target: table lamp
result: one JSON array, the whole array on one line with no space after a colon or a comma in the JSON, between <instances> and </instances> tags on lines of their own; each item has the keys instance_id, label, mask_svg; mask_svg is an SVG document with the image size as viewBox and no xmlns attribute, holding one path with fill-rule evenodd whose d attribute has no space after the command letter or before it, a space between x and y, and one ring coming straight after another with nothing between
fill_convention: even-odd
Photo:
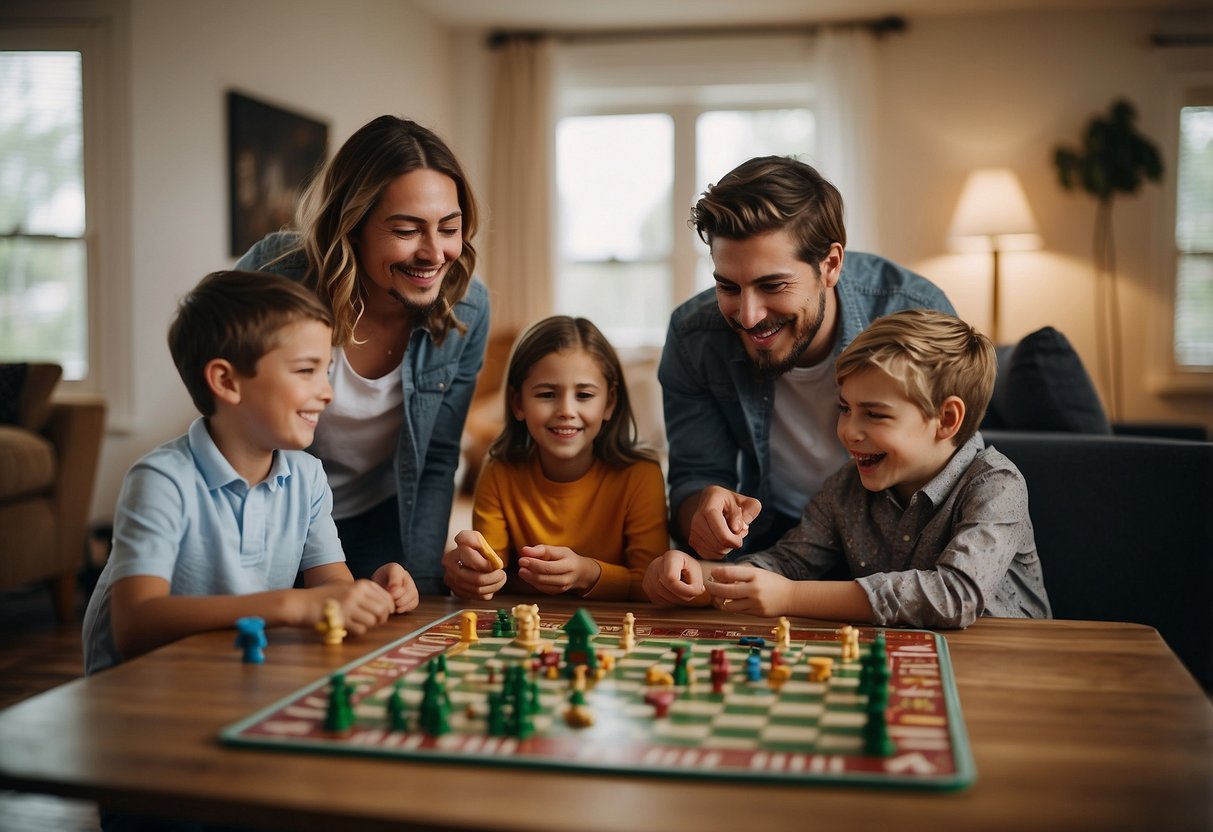
<instances>
[{"instance_id":1,"label":"table lamp","mask_svg":"<svg viewBox=\"0 0 1213 832\"><path fill-rule=\"evenodd\" d=\"M993 259L992 302L989 336L996 345L999 341L1000 271L1000 252L1016 250L1032 250L1040 247L1040 238L1023 190L1015 173L1008 168L976 170L968 176L952 219L949 236L955 250L991 252Z\"/></svg>"}]
</instances>

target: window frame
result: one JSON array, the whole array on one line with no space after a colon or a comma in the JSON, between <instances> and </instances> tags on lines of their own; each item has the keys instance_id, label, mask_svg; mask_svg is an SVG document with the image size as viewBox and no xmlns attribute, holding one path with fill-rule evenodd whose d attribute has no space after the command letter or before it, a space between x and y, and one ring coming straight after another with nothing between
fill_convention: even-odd
<instances>
[{"instance_id":1,"label":"window frame","mask_svg":"<svg viewBox=\"0 0 1213 832\"><path fill-rule=\"evenodd\" d=\"M1150 392L1160 396L1205 396L1213 394L1213 365L1203 367L1179 365L1175 357L1175 320L1180 252L1176 237L1178 182L1179 121L1181 109L1199 100L1209 101L1207 94L1213 90L1213 72L1174 70L1168 74L1167 93L1165 97L1164 126L1160 133L1164 159L1171 160L1162 184L1163 207L1159 212L1158 253L1156 257L1158 280L1158 296L1162 301L1157 305L1152 368L1149 379ZM1213 50L1194 50L1203 53L1206 58L1213 58Z\"/></svg>"},{"instance_id":2,"label":"window frame","mask_svg":"<svg viewBox=\"0 0 1213 832\"><path fill-rule=\"evenodd\" d=\"M103 395L107 402L107 428L111 433L127 431L132 427L133 401L131 331L129 105L125 15L125 3L87 0L67 5L18 1L4 6L0 14L0 49L7 51L78 51L81 55L84 147L85 228L83 236L87 262L86 282L88 301L86 313L88 372L82 380L61 382L59 393Z\"/></svg>"}]
</instances>

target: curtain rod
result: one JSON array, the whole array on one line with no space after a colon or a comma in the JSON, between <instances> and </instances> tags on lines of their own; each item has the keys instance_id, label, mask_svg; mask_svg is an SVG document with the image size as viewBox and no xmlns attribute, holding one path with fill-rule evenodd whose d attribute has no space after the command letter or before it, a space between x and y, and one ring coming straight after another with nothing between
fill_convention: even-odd
<instances>
[{"instance_id":1,"label":"curtain rod","mask_svg":"<svg viewBox=\"0 0 1213 832\"><path fill-rule=\"evenodd\" d=\"M536 41L548 38L573 43L650 40L655 39L689 39L739 35L754 36L773 36L795 34L814 35L823 30L839 30L864 29L879 38L889 34L905 32L907 25L906 20L897 14L884 17L798 24L737 26L731 27L680 27L645 29L557 30L493 30L486 39L489 49L497 49L514 40Z\"/></svg>"}]
</instances>

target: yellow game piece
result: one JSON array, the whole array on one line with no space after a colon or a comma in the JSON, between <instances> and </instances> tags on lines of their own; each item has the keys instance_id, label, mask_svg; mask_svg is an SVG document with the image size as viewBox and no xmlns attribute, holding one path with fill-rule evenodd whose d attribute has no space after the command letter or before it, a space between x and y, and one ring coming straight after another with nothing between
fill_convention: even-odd
<instances>
[{"instance_id":1,"label":"yellow game piece","mask_svg":"<svg viewBox=\"0 0 1213 832\"><path fill-rule=\"evenodd\" d=\"M828 657L812 656L807 659L809 667L809 680L816 682L826 681L831 677L832 673L833 658Z\"/></svg>"},{"instance_id":2,"label":"yellow game piece","mask_svg":"<svg viewBox=\"0 0 1213 832\"><path fill-rule=\"evenodd\" d=\"M339 602L334 599L329 599L324 602L322 620L315 623L315 629L324 634L323 642L327 645L340 645L347 634Z\"/></svg>"},{"instance_id":3,"label":"yellow game piece","mask_svg":"<svg viewBox=\"0 0 1213 832\"><path fill-rule=\"evenodd\" d=\"M592 712L586 708L581 706L572 706L565 713L565 722L571 727L578 728L591 727L594 723L594 717Z\"/></svg>"},{"instance_id":4,"label":"yellow game piece","mask_svg":"<svg viewBox=\"0 0 1213 832\"><path fill-rule=\"evenodd\" d=\"M459 616L461 625L461 643L470 645L478 642L479 638L477 632L477 623L478 617L476 613L471 611L462 611Z\"/></svg>"},{"instance_id":5,"label":"yellow game piece","mask_svg":"<svg viewBox=\"0 0 1213 832\"><path fill-rule=\"evenodd\" d=\"M494 570L500 570L504 568L504 563L502 559L488 543L481 532L477 532L480 540L481 553L490 563Z\"/></svg>"},{"instance_id":6,"label":"yellow game piece","mask_svg":"<svg viewBox=\"0 0 1213 832\"><path fill-rule=\"evenodd\" d=\"M768 675L768 684L771 689L777 691L781 689L783 685L791 677L791 666L782 663L771 668Z\"/></svg>"}]
</instances>

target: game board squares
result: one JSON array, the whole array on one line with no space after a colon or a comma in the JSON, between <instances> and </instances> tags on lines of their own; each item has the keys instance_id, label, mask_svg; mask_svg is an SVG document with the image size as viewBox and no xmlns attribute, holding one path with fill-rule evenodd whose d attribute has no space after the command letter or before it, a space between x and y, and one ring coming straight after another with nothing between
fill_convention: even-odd
<instances>
[{"instance_id":1,"label":"game board squares","mask_svg":"<svg viewBox=\"0 0 1213 832\"><path fill-rule=\"evenodd\" d=\"M709 735L711 727L708 723L701 722L695 723L690 722L684 723L677 722L667 719L654 726L653 733L656 738L663 740L701 741Z\"/></svg>"},{"instance_id":2,"label":"game board squares","mask_svg":"<svg viewBox=\"0 0 1213 832\"><path fill-rule=\"evenodd\" d=\"M826 711L821 717L819 723L822 728L841 728L862 729L866 723L867 715L863 711L849 712L831 710Z\"/></svg>"},{"instance_id":3,"label":"game board squares","mask_svg":"<svg viewBox=\"0 0 1213 832\"><path fill-rule=\"evenodd\" d=\"M767 721L765 714L761 713L738 713L729 709L717 716L713 723L715 727L723 729L742 729L755 731L761 729Z\"/></svg>"},{"instance_id":4,"label":"game board squares","mask_svg":"<svg viewBox=\"0 0 1213 832\"><path fill-rule=\"evenodd\" d=\"M672 704L669 714L677 716L684 715L703 715L710 716L720 713L723 709L723 703L714 701L688 698L683 697Z\"/></svg>"},{"instance_id":5,"label":"game board squares","mask_svg":"<svg viewBox=\"0 0 1213 832\"><path fill-rule=\"evenodd\" d=\"M817 719L825 712L825 706L820 702L794 702L781 699L771 705L769 712L772 718Z\"/></svg>"},{"instance_id":6,"label":"game board squares","mask_svg":"<svg viewBox=\"0 0 1213 832\"><path fill-rule=\"evenodd\" d=\"M784 750L802 750L813 747L821 733L817 726L798 726L783 724L769 724L759 732L759 736L764 745L769 745L773 747L780 747Z\"/></svg>"},{"instance_id":7,"label":"game board squares","mask_svg":"<svg viewBox=\"0 0 1213 832\"><path fill-rule=\"evenodd\" d=\"M845 708L850 707L855 708L859 708L866 703L866 697L856 693L840 692L834 692L832 691L827 693L824 699L827 706L832 707Z\"/></svg>"},{"instance_id":8,"label":"game board squares","mask_svg":"<svg viewBox=\"0 0 1213 832\"><path fill-rule=\"evenodd\" d=\"M816 742L817 751L844 754L859 754L863 752L864 742L862 736L858 734L835 734L823 733Z\"/></svg>"}]
</instances>

